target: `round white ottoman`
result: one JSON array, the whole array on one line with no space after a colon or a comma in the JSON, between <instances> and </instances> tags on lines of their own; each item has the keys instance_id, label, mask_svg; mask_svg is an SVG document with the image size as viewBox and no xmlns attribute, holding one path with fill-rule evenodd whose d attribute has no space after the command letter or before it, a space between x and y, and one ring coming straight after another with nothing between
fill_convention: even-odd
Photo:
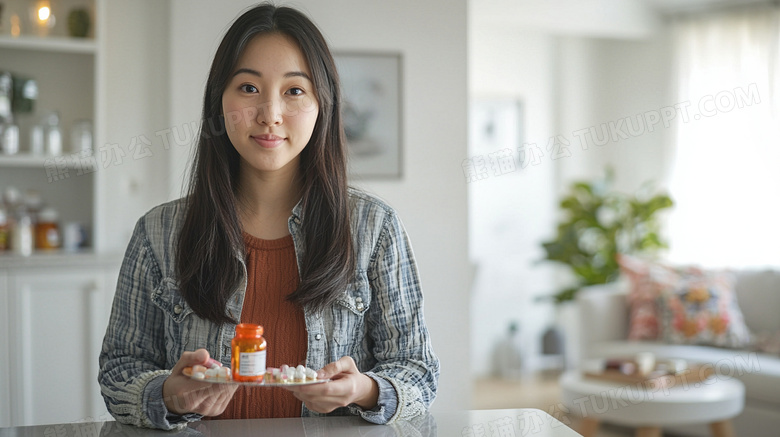
<instances>
[{"instance_id":1,"label":"round white ottoman","mask_svg":"<svg viewBox=\"0 0 780 437\"><path fill-rule=\"evenodd\" d=\"M665 388L659 385L646 388L638 384L617 383L584 377L579 370L571 370L564 373L560 380L563 402L573 413L583 418L582 428L578 431L586 437L594 436L601 421L637 428L636 437L661 437L661 428L665 426L695 424L709 424L714 437L733 437L734 434L730 419L740 414L744 407L744 385L738 379L715 376L702 382L681 384Z\"/></svg>"}]
</instances>

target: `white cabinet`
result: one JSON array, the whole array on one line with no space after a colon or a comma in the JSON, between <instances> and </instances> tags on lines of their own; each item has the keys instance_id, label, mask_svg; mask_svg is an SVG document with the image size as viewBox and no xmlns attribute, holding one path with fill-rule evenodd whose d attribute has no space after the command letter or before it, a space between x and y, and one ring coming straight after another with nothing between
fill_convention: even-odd
<instances>
[{"instance_id":1,"label":"white cabinet","mask_svg":"<svg viewBox=\"0 0 780 437\"><path fill-rule=\"evenodd\" d=\"M98 357L108 318L108 310L116 282L117 263L96 262L93 256L87 256L79 266L56 266L43 269L36 267L22 267L0 273L0 309L0 318L7 326L0 338L0 343L7 343L4 349L12 352L0 358L4 379L0 380L0 386L7 386L0 393L3 406L0 426L22 426L55 423L63 423L108 418L97 381Z\"/></svg>"},{"instance_id":2,"label":"white cabinet","mask_svg":"<svg viewBox=\"0 0 780 437\"><path fill-rule=\"evenodd\" d=\"M6 369L6 371L0 371L0 427L10 426L11 422L11 413L10 378L10 374L7 370L10 366L10 353L0 353L0 369ZM0 351L10 351L9 347L10 339L9 329L10 329L8 306L8 278L5 272L0 271Z\"/></svg>"},{"instance_id":3,"label":"white cabinet","mask_svg":"<svg viewBox=\"0 0 780 437\"><path fill-rule=\"evenodd\" d=\"M14 342L11 370L16 397L12 408L15 424L20 425L69 422L99 413L99 391L96 383L99 334L103 315L105 282L101 275L89 272L55 271L40 273L30 271L13 275L9 306L12 338Z\"/></svg>"}]
</instances>

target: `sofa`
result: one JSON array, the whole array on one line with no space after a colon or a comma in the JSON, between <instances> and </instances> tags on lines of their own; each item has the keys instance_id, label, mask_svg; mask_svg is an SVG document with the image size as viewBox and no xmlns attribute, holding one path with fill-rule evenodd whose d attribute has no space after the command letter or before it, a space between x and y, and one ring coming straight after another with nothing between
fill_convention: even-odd
<instances>
[{"instance_id":1,"label":"sofa","mask_svg":"<svg viewBox=\"0 0 780 437\"><path fill-rule=\"evenodd\" d=\"M575 362L586 363L598 358L621 357L631 357L640 352L650 352L661 358L681 358L691 362L707 362L715 364L716 373L721 376L738 378L745 386L746 392L745 407L742 414L733 419L736 435L754 437L780 435L780 352L765 347L759 348L753 340L749 346L738 349L701 345L671 344L660 341L642 341L628 340L630 312L627 298L632 284L625 277L614 283L584 288L577 295L577 344L574 349L579 356ZM753 339L772 339L776 342L780 333L780 272L771 270L748 270L735 273L734 293L746 324ZM705 424L669 429L672 434L695 436L711 435Z\"/></svg>"}]
</instances>

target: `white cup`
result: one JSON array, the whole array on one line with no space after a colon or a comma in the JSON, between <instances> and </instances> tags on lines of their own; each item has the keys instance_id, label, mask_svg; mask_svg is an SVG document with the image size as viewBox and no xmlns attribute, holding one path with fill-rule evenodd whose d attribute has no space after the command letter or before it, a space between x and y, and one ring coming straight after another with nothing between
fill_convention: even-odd
<instances>
[{"instance_id":1,"label":"white cup","mask_svg":"<svg viewBox=\"0 0 780 437\"><path fill-rule=\"evenodd\" d=\"M655 369L656 363L656 359L654 354L649 352L639 352L635 358L640 374L647 375Z\"/></svg>"}]
</instances>

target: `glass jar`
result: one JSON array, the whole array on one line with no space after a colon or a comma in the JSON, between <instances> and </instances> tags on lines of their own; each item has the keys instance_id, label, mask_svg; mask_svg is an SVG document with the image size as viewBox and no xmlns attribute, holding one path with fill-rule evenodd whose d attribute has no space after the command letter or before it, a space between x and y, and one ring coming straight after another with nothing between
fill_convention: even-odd
<instances>
[{"instance_id":1,"label":"glass jar","mask_svg":"<svg viewBox=\"0 0 780 437\"><path fill-rule=\"evenodd\" d=\"M19 133L19 127L13 120L13 118L9 116L8 118L4 119L0 117L0 148L5 155L14 155L18 153L20 144Z\"/></svg>"},{"instance_id":2,"label":"glass jar","mask_svg":"<svg viewBox=\"0 0 780 437\"><path fill-rule=\"evenodd\" d=\"M59 248L61 244L61 237L58 222L58 213L52 208L44 208L40 213L36 224L35 225L35 243L37 249L49 250Z\"/></svg>"},{"instance_id":3,"label":"glass jar","mask_svg":"<svg viewBox=\"0 0 780 437\"><path fill-rule=\"evenodd\" d=\"M4 208L0 204L0 252L4 252L10 249L10 244L9 237L10 235L10 229L8 217L6 212Z\"/></svg>"},{"instance_id":4,"label":"glass jar","mask_svg":"<svg viewBox=\"0 0 780 437\"><path fill-rule=\"evenodd\" d=\"M32 219L24 206L17 209L15 225L11 230L11 238L12 236L11 246L14 252L15 253L22 256L28 256L32 255L34 246L34 233Z\"/></svg>"},{"instance_id":5,"label":"glass jar","mask_svg":"<svg viewBox=\"0 0 780 437\"><path fill-rule=\"evenodd\" d=\"M262 382L266 369L266 341L262 335L264 331L262 326L254 324L243 323L236 326L236 333L231 343L232 349L231 360L233 376L233 380L243 382Z\"/></svg>"},{"instance_id":6,"label":"glass jar","mask_svg":"<svg viewBox=\"0 0 780 437\"><path fill-rule=\"evenodd\" d=\"M45 154L45 144L44 125L34 125L30 131L29 150L31 154L39 156Z\"/></svg>"},{"instance_id":7,"label":"glass jar","mask_svg":"<svg viewBox=\"0 0 780 437\"><path fill-rule=\"evenodd\" d=\"M46 154L53 156L57 156L61 155L63 151L62 140L62 133L60 128L60 124L59 112L53 111L45 116L44 129L44 139Z\"/></svg>"},{"instance_id":8,"label":"glass jar","mask_svg":"<svg viewBox=\"0 0 780 437\"><path fill-rule=\"evenodd\" d=\"M92 124L89 120L81 120L74 122L71 128L71 151L77 153L85 152L88 156L92 154L93 145Z\"/></svg>"}]
</instances>

